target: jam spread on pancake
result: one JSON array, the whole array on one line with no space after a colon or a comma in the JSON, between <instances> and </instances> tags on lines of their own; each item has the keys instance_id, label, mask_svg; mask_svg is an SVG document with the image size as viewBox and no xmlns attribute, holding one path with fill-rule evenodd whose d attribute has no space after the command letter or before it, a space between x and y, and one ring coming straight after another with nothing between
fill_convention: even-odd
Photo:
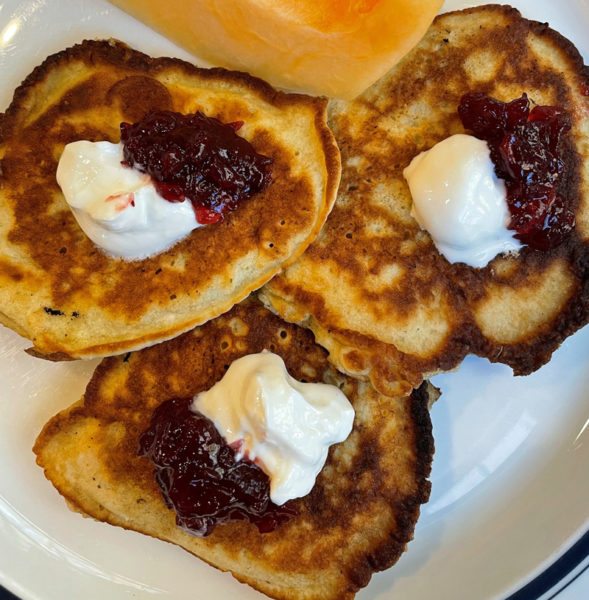
<instances>
[{"instance_id":1,"label":"jam spread on pancake","mask_svg":"<svg viewBox=\"0 0 589 600\"><path fill-rule=\"evenodd\" d=\"M138 454L150 458L155 465L154 474L167 506L175 511L177 526L196 536L205 536L211 533L215 525L240 520L248 520L256 525L262 534L271 531L298 513L289 505L277 506L270 499L270 482L268 477L258 466L247 459L235 460L237 450L227 444L210 419L190 409L192 398L166 400L155 410L149 428L140 436Z\"/></svg>"},{"instance_id":2,"label":"jam spread on pancake","mask_svg":"<svg viewBox=\"0 0 589 600\"><path fill-rule=\"evenodd\" d=\"M489 144L491 155L497 176L505 180L508 204L511 216L509 228L518 233L514 236L534 249L545 250L558 246L575 226L575 216L566 199L558 190L559 183L565 174L567 167L562 150L562 137L571 127L569 115L562 108L551 106L536 106L531 110L527 94L506 104L479 92L463 95L458 112L464 126Z\"/></svg>"},{"instance_id":3,"label":"jam spread on pancake","mask_svg":"<svg viewBox=\"0 0 589 600\"><path fill-rule=\"evenodd\" d=\"M133 124L121 123L121 141L124 147L124 164L149 174L154 180L159 193L170 202L180 202L187 198L193 203L198 223L207 224L218 222L227 210L234 210L241 201L265 189L270 183L271 158L257 153L250 142L235 133L244 123L238 122L225 124L200 112L188 115L167 111L151 111L140 121Z\"/></svg>"}]
</instances>

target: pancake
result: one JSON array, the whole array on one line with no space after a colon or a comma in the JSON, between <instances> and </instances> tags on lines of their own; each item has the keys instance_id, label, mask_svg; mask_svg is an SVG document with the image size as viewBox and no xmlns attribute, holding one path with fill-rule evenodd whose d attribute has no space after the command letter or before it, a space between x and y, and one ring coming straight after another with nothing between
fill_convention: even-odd
<instances>
[{"instance_id":1,"label":"pancake","mask_svg":"<svg viewBox=\"0 0 589 600\"><path fill-rule=\"evenodd\" d=\"M34 448L39 466L72 508L96 519L172 542L268 595L285 600L347 600L368 583L373 572L388 568L397 560L412 537L421 504L429 499L429 475L433 450L428 404L437 397L437 390L426 383L408 398L390 398L377 393L371 385L339 374L328 363L325 350L315 344L309 331L283 322L256 301L248 300L224 315L174 339L128 355L104 359L97 368L81 402L51 418L39 436ZM138 438L148 425L154 408L171 397L190 397L218 382L233 359L268 348L283 357L290 375L300 380L329 382L340 386L356 410L354 429L346 441L331 447L326 464L309 495L290 502L300 513L271 533L260 534L254 525L243 521L217 526L209 537L193 537L176 526L173 512L166 507L153 476L151 460L137 456Z\"/></svg>"},{"instance_id":2,"label":"pancake","mask_svg":"<svg viewBox=\"0 0 589 600\"><path fill-rule=\"evenodd\" d=\"M200 69L174 58L151 58L113 41L87 41L52 56L30 74L15 93L13 101L0 120L0 322L33 341L35 353L57 359L104 356L138 348L174 336L224 312L272 277L280 269L297 258L319 231L333 203L340 173L339 153L325 121L326 100L278 92L265 83L246 74L217 69ZM244 121L238 133L252 143L256 151L273 159L271 184L262 192L242 202L237 210L227 213L222 222L197 229L166 252L144 260L126 261L106 255L84 235L65 201L54 175L64 144L81 139L119 142L119 123L140 120L151 109L172 110L186 114L201 111L224 122Z\"/></svg>"},{"instance_id":3,"label":"pancake","mask_svg":"<svg viewBox=\"0 0 589 600\"><path fill-rule=\"evenodd\" d=\"M517 375L528 374L547 362L563 340L589 321L589 75L581 57L572 44L546 25L523 19L518 11L506 6L490 5L439 15L419 45L397 66L353 102L331 101L327 118L342 152L343 177L334 209L320 235L297 262L263 288L261 299L285 319L312 328L318 342L329 350L331 362L346 373L369 379L382 393L400 394L418 385L424 377L456 368L469 352L510 366ZM463 93L477 90L506 102L526 93L535 104L562 106L571 113L573 125L565 148L570 168L565 184L576 215L576 228L562 245L546 252L523 248L516 256L499 255L484 268L473 268L461 263L450 264L436 249L430 237L410 215L411 197L402 172L414 156L453 134L465 132L456 112Z\"/></svg>"}]
</instances>

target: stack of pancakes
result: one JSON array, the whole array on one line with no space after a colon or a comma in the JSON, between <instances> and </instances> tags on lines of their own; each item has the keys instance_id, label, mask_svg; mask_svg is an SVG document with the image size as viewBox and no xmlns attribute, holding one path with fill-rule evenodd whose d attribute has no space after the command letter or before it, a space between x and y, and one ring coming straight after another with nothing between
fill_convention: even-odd
<instances>
[{"instance_id":1,"label":"stack of pancakes","mask_svg":"<svg viewBox=\"0 0 589 600\"><path fill-rule=\"evenodd\" d=\"M110 355L157 342L202 324L172 340L102 360L79 403L55 416L44 428L35 445L38 463L72 508L92 517L175 543L272 597L288 599L346 599L367 583L373 573L394 564L411 538L421 503L427 501L433 444L428 408L438 394L424 379L435 373L456 368L468 352L509 364L518 375L538 369L569 334L589 322L589 74L574 46L545 25L528 21L510 7L491 5L439 16L420 43L401 63L354 101L331 101L326 112L342 158L341 184L332 210L340 165L323 101L275 92L257 79L220 70L203 71L171 59L150 59L115 42L88 42L50 58L25 81L1 122L2 185L1 189L0 309L2 321L33 340L36 353L52 357ZM235 358L266 349L281 355L294 378L338 384L356 408L356 419L351 437L330 450L328 461L310 495L295 501L300 514L268 535L246 522L218 526L208 538L194 538L177 528L154 480L149 459L137 457L137 442L155 407L167 398L190 396L212 386ZM272 187L234 212L218 227L196 231L166 253L143 261L126 262L109 257L93 246L76 227L53 180L56 163L62 145L77 138L116 140L116 125L154 107L190 112L198 108L225 121L244 120L243 132L258 150L275 158ZM464 132L456 111L461 95L478 90L505 101L527 94L533 103L559 105L570 113L573 123L566 149L570 170L568 189L578 223L572 235L557 248L543 252L523 248L517 255L498 256L483 270L446 261L410 215L411 198L401 172L415 155L454 133ZM258 296L244 297L265 283Z\"/></svg>"}]
</instances>

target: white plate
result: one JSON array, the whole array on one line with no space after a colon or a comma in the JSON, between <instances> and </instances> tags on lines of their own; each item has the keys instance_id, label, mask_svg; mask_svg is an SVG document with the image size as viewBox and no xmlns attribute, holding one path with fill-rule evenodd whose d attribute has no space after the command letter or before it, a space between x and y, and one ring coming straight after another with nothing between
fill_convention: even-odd
<instances>
[{"instance_id":1,"label":"white plate","mask_svg":"<svg viewBox=\"0 0 589 600\"><path fill-rule=\"evenodd\" d=\"M504 598L547 567L589 529L589 373L589 327L568 340L545 368L530 377L513 379L508 368L474 358L467 359L459 372L437 378L445 394L432 411L436 442L432 495L418 523L415 540L395 568L375 576L369 586L358 594L358 599L448 600ZM259 599L263 596L209 567L178 548L135 533L100 524L71 513L35 464L31 448L41 427L52 414L79 399L96 362L53 364L31 358L22 352L28 343L6 329L0 329L0 457L0 583L27 600L162 598L179 600L221 598ZM117 37L152 55L189 55L102 0L0 0L0 106L7 106L14 88L44 57L84 38ZM589 22L589 1L522 0L513 2L526 16L547 22L577 43L584 56L589 56L586 28ZM473 3L448 0L444 9L462 8Z\"/></svg>"}]
</instances>

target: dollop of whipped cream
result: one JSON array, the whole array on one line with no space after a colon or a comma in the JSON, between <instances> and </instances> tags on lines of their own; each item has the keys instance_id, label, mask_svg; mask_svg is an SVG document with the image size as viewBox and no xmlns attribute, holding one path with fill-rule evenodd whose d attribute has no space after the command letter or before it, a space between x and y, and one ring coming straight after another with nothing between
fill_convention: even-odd
<instances>
[{"instance_id":1,"label":"dollop of whipped cream","mask_svg":"<svg viewBox=\"0 0 589 600\"><path fill-rule=\"evenodd\" d=\"M320 383L302 383L290 376L281 357L268 351L259 353L247 355L233 362L222 379L209 390L196 395L190 409L200 412L210 419L225 440L237 450L237 459L245 457L257 464L270 477L270 497L275 504L280 505L291 499L304 496L310 492L327 458L329 446L346 439L353 427L354 409L338 386Z\"/></svg>"},{"instance_id":2,"label":"dollop of whipped cream","mask_svg":"<svg viewBox=\"0 0 589 600\"><path fill-rule=\"evenodd\" d=\"M462 262L474 267L484 267L499 253L519 250L522 244L512 236L516 233L507 228L510 218L504 182L496 176L487 142L465 134L458 134L449 137L415 157L403 173L408 183L413 200L412 215L423 229L429 232L438 250L451 262Z\"/></svg>"},{"instance_id":3,"label":"dollop of whipped cream","mask_svg":"<svg viewBox=\"0 0 589 600\"><path fill-rule=\"evenodd\" d=\"M98 246L111 255L130 260L141 259L164 251L200 225L197 221L192 203L187 199L182 202L169 202L158 193L150 176L121 164L124 158L122 145L108 142L92 142L81 140L66 145L59 161L56 178L75 217L85 234Z\"/></svg>"}]
</instances>

